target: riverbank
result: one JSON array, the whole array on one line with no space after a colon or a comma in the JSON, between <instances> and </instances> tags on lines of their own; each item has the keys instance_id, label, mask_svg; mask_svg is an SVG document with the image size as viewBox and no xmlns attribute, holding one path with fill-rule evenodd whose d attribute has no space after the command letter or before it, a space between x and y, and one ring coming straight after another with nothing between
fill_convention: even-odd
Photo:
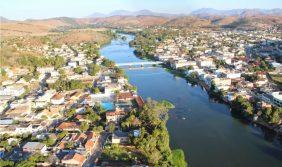
<instances>
[{"instance_id":1,"label":"riverbank","mask_svg":"<svg viewBox=\"0 0 282 167\"><path fill-rule=\"evenodd\" d=\"M241 119L248 122L248 123L255 124L268 129L269 130L276 132L279 140L282 142L282 137L281 139L282 133L282 131L278 125L271 125L264 121L260 119L259 120L255 120L253 117L256 115L253 115L246 117L239 116L234 113L234 105L223 96L222 95L220 91L218 92L211 90L211 87L201 80L197 75L196 79L195 77L187 76L185 73L185 71L177 69L172 68L168 63L166 63L161 66L167 70L167 71L176 76L184 78L185 80L191 84L195 84L199 85L205 89L208 93L210 98L212 98L216 100L218 102L227 105L231 108L230 112L232 113L232 116L238 119ZM160 61L155 59L151 56L145 57L141 57L135 52L134 52L136 56L140 58L140 59L154 61Z\"/></svg>"},{"instance_id":2,"label":"riverbank","mask_svg":"<svg viewBox=\"0 0 282 167\"><path fill-rule=\"evenodd\" d=\"M264 136L269 134L262 129L254 126L248 126L237 119L233 118L230 113L230 109L227 105L215 102L209 98L207 91L203 90L201 86L188 84L182 77L177 77L163 68L158 66L153 68L124 69L128 77L131 84L138 87L138 94L145 98L151 97L159 101L163 99L166 99L176 106L169 113L169 119L166 125L169 133L171 149L182 148L185 154L185 157L191 166L209 166L213 167L222 166L230 167L243 166L241 167L254 166L261 167L265 166L280 167L280 161L276 158L280 154L279 147L271 143L277 142L271 138L266 141ZM101 50L102 55L117 63L140 62L144 61L134 55L134 48L128 47L128 42L132 40L135 36L127 35L127 41L115 40L109 45ZM201 160L205 156L205 161Z\"/></svg>"}]
</instances>

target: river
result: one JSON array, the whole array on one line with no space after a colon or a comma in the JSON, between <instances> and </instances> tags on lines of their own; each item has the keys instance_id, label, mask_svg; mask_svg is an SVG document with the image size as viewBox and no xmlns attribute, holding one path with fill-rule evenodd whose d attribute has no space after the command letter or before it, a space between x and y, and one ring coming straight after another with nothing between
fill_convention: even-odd
<instances>
[{"instance_id":1,"label":"river","mask_svg":"<svg viewBox=\"0 0 282 167\"><path fill-rule=\"evenodd\" d=\"M150 97L156 100L166 99L175 105L175 109L170 111L170 118L167 123L167 127L170 135L170 145L172 149L180 148L184 150L189 166L196 167L282 167L282 147L278 142L268 137L260 128L245 124L238 120L232 117L229 110L229 106L215 102L209 97L206 91L199 86L192 86L183 79L175 76L161 67L154 68L132 69L125 69L128 77L131 84L138 87L138 94L145 99ZM108 45L101 49L101 54L107 58L118 63L145 61L136 57L133 52L135 50L128 45L129 41L133 39L134 35L126 35L128 40L115 39Z\"/></svg>"}]
</instances>

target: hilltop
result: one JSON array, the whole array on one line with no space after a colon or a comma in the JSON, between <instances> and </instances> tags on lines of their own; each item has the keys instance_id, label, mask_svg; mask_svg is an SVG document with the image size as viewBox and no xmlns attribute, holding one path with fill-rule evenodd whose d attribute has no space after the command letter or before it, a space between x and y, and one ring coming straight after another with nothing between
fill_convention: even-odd
<instances>
[{"instance_id":1,"label":"hilltop","mask_svg":"<svg viewBox=\"0 0 282 167\"><path fill-rule=\"evenodd\" d=\"M122 10L114 11L108 14L96 13L91 14L89 17L81 18L60 17L47 19L40 19L36 20L30 19L23 21L12 21L1 16L1 36L10 36L33 35L45 35L50 33L54 30L61 28L77 28L93 26L112 27L137 27L142 28L152 26L162 26L185 27L197 27L206 28L210 27L244 29L265 29L277 25L282 26L282 9L273 9L269 10L257 9L244 9L222 10L208 8L206 9L200 9L185 15L181 14L158 13L147 10L134 11L136 12Z\"/></svg>"}]
</instances>

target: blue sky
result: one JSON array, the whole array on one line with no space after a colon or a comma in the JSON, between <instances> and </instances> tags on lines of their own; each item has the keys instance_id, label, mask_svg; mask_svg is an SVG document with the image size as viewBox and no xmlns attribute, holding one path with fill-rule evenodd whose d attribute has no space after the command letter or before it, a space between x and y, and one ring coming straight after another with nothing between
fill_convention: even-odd
<instances>
[{"instance_id":1,"label":"blue sky","mask_svg":"<svg viewBox=\"0 0 282 167\"><path fill-rule=\"evenodd\" d=\"M136 10L147 9L158 12L179 13L188 13L194 10L201 8L231 9L242 8L261 8L265 9L278 8L282 8L282 0L0 0L0 15L10 19L21 19L19 20L30 18L46 18L66 16L69 17L84 17L89 15L95 12L108 13L114 10L129 10L134 11Z\"/></svg>"}]
</instances>

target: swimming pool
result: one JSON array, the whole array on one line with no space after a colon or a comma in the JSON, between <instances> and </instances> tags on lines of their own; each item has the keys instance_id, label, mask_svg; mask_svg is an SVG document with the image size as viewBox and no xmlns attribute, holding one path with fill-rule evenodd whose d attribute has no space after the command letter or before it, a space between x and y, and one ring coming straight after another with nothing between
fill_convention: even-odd
<instances>
[{"instance_id":1,"label":"swimming pool","mask_svg":"<svg viewBox=\"0 0 282 167\"><path fill-rule=\"evenodd\" d=\"M111 102L102 102L101 105L106 111L113 110L114 108L114 104Z\"/></svg>"}]
</instances>

